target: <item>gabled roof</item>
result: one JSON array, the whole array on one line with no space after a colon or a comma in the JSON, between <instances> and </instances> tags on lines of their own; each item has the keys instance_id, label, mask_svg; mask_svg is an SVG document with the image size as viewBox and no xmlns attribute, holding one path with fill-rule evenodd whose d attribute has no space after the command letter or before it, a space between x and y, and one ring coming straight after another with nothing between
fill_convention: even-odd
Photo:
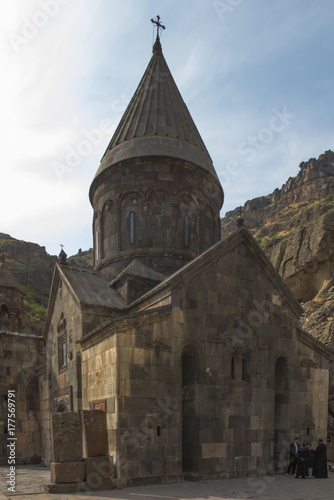
<instances>
[{"instance_id":1,"label":"gabled roof","mask_svg":"<svg viewBox=\"0 0 334 500\"><path fill-rule=\"evenodd\" d=\"M166 156L183 160L190 162L203 168L215 176L219 183L212 161L203 141L177 87L162 53L160 42L158 39L154 46L153 55L139 85L126 110L111 140L103 157L95 178L101 174L104 170L125 159L147 156Z\"/></svg>"},{"instance_id":2,"label":"gabled roof","mask_svg":"<svg viewBox=\"0 0 334 500\"><path fill-rule=\"evenodd\" d=\"M206 268L213 265L216 260L236 247L239 243L243 242L252 253L254 257L268 278L281 293L284 298L298 318L302 314L303 310L299 303L274 267L269 259L260 248L246 226L242 226L225 239L220 241L188 263L144 295L132 303L129 308L133 308L137 311L150 307L155 303L159 304L170 293L171 289L176 289L183 286Z\"/></svg>"},{"instance_id":3,"label":"gabled roof","mask_svg":"<svg viewBox=\"0 0 334 500\"><path fill-rule=\"evenodd\" d=\"M110 286L112 286L121 280L124 276L130 276L144 278L154 281L160 282L166 279L166 276L146 266L138 259L134 259L123 271L110 282Z\"/></svg>"},{"instance_id":4,"label":"gabled roof","mask_svg":"<svg viewBox=\"0 0 334 500\"><path fill-rule=\"evenodd\" d=\"M0 286L3 287L9 288L13 288L20 292L20 294L25 295L25 294L22 289L21 286L15 277L7 267L5 263L4 262L0 262Z\"/></svg>"},{"instance_id":5,"label":"gabled roof","mask_svg":"<svg viewBox=\"0 0 334 500\"><path fill-rule=\"evenodd\" d=\"M88 269L72 267L68 265L58 265L61 273L78 300L80 304L98 306L109 307L117 309L123 309L126 305L124 301L120 295L109 287L108 281L99 273Z\"/></svg>"},{"instance_id":6,"label":"gabled roof","mask_svg":"<svg viewBox=\"0 0 334 500\"><path fill-rule=\"evenodd\" d=\"M74 299L80 308L87 306L100 307L104 307L116 310L122 310L126 308L126 303L118 292L110 288L107 280L98 272L83 268L74 267L67 264L58 264L55 265L53 280L51 287L47 316L46 320L45 333L47 333L52 315L60 280L62 280L68 288Z\"/></svg>"}]
</instances>

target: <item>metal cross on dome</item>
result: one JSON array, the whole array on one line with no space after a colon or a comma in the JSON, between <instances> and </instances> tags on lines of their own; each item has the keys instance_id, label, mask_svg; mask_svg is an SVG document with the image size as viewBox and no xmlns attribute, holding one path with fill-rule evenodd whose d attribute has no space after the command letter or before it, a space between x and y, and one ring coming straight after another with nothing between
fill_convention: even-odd
<instances>
[{"instance_id":1,"label":"metal cross on dome","mask_svg":"<svg viewBox=\"0 0 334 500\"><path fill-rule=\"evenodd\" d=\"M159 30L164 30L166 29L165 26L160 23L160 16L158 15L157 14L156 19L151 19L151 22L156 25L157 29L157 37L159 40Z\"/></svg>"}]
</instances>

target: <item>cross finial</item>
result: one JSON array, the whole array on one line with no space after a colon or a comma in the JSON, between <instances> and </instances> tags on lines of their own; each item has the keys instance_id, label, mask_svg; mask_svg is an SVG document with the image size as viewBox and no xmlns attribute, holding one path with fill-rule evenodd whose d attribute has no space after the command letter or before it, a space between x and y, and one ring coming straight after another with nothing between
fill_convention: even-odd
<instances>
[{"instance_id":1,"label":"cross finial","mask_svg":"<svg viewBox=\"0 0 334 500\"><path fill-rule=\"evenodd\" d=\"M156 19L151 19L151 22L156 25L157 29L157 37L158 41L159 39L160 30L164 30L166 29L165 26L160 23L160 17L161 16L157 15Z\"/></svg>"},{"instance_id":2,"label":"cross finial","mask_svg":"<svg viewBox=\"0 0 334 500\"><path fill-rule=\"evenodd\" d=\"M59 255L59 260L60 264L67 264L67 255L64 250L64 245L62 244L58 245L61 247L61 251Z\"/></svg>"}]
</instances>

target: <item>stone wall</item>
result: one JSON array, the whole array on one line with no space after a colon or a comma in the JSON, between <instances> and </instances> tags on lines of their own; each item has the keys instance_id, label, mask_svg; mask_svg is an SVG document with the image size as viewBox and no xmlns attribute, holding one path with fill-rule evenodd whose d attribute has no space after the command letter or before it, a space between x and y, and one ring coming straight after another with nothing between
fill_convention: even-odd
<instances>
[{"instance_id":1,"label":"stone wall","mask_svg":"<svg viewBox=\"0 0 334 500\"><path fill-rule=\"evenodd\" d=\"M1 379L0 388L1 403L0 423L0 463L5 464L7 463L9 429L7 424L8 410L7 398L9 390L15 390L15 414L16 460L16 464L33 463L40 463L42 454L41 443L41 421L39 391L39 382L37 369L44 361L45 353L43 339L34 335L0 332L1 341L0 360Z\"/></svg>"},{"instance_id":2,"label":"stone wall","mask_svg":"<svg viewBox=\"0 0 334 500\"><path fill-rule=\"evenodd\" d=\"M39 393L40 399L41 430L42 462L44 465L48 465L51 461L52 450L51 439L51 413L52 403L50 395L50 379L48 375L46 362L38 369L39 381L39 385L40 389Z\"/></svg>"},{"instance_id":3,"label":"stone wall","mask_svg":"<svg viewBox=\"0 0 334 500\"><path fill-rule=\"evenodd\" d=\"M103 409L106 413L109 450L109 455L116 460L117 448L116 444L117 440L116 436L117 420L115 404L117 387L119 377L116 363L118 350L117 345L117 336L111 336L103 342L92 346L88 349L82 350L82 382L83 410Z\"/></svg>"}]
</instances>

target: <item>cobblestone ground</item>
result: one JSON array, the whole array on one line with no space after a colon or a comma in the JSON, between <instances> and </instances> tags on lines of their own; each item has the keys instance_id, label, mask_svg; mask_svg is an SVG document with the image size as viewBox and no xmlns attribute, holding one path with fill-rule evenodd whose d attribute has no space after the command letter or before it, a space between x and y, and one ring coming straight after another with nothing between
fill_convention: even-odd
<instances>
[{"instance_id":1,"label":"cobblestone ground","mask_svg":"<svg viewBox=\"0 0 334 500\"><path fill-rule=\"evenodd\" d=\"M50 482L50 471L46 468L35 466L18 466L16 473L16 490L15 494L7 490L7 479L8 468L0 466L0 500L97 500L106 499L129 500L215 500L219 499L224 500L244 499L275 500L334 500L334 473L330 472L328 479L321 479L309 478L305 480L283 475L267 476L195 482L189 482L126 488L100 492L91 492L75 494L49 494L43 493L44 485Z\"/></svg>"}]
</instances>

